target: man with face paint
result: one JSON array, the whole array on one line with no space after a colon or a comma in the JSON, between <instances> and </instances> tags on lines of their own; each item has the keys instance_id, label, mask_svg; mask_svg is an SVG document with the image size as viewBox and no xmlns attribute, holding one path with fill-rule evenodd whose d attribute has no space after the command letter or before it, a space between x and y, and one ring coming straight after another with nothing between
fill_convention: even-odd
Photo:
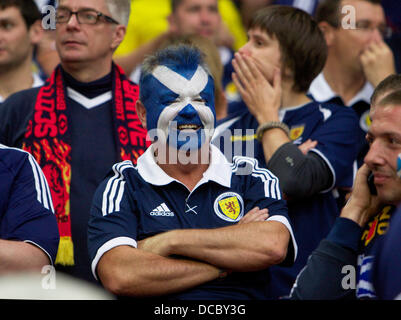
<instances>
[{"instance_id":1,"label":"man with face paint","mask_svg":"<svg viewBox=\"0 0 401 320\"><path fill-rule=\"evenodd\" d=\"M259 168L256 160L242 157L235 158L230 164L218 149L210 144L215 121L213 80L204 64L199 50L187 45L169 47L147 58L143 66L144 71L140 83L140 100L136 105L139 118L148 131L153 143L138 160L136 168L128 161L114 165L112 172L99 187L95 195L88 229L89 247L93 273L107 289L117 295L138 297L161 296L177 299L268 299L269 266L276 264L292 264L296 256L297 246L293 236L285 202L281 197L277 178L267 170ZM252 174L245 175L238 174L246 163L253 165ZM188 162L179 154L191 155L200 153ZM167 155L163 158L162 151L167 151ZM202 158L203 162L197 163Z\"/></svg>"},{"instance_id":2,"label":"man with face paint","mask_svg":"<svg viewBox=\"0 0 401 320\"><path fill-rule=\"evenodd\" d=\"M139 110L144 111L143 104L147 105L146 120L146 125L149 133L153 130L160 130L160 134L164 136L169 145L174 147L178 150L182 149L188 141L188 150L198 150L211 136L215 123L214 90L213 80L201 65L197 67L195 73L186 66L178 65L171 69L165 65L160 65L155 68L151 74L148 73L144 70L145 77L142 77L141 83L144 88L151 88L151 91L146 89L141 91L141 100L144 104L139 103ZM155 96L154 91L155 89L159 94Z\"/></svg>"}]
</instances>

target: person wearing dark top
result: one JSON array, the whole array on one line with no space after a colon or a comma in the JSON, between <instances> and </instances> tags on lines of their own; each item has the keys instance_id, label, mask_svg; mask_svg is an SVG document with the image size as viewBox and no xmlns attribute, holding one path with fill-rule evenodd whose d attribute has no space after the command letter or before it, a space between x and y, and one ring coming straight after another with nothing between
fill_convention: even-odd
<instances>
[{"instance_id":1,"label":"person wearing dark top","mask_svg":"<svg viewBox=\"0 0 401 320\"><path fill-rule=\"evenodd\" d=\"M315 14L315 18L324 34L328 49L328 56L324 68L311 84L309 93L312 98L319 102L328 102L351 108L356 112L359 118L359 129L358 140L359 152L356 166L360 167L367 152L368 148L365 138L370 122L369 115L370 99L374 89L380 82L388 76L396 73L393 52L385 41L390 36L391 31L387 24L385 12L380 0L321 0L318 5ZM350 21L354 22L353 26Z\"/></svg>"},{"instance_id":2,"label":"person wearing dark top","mask_svg":"<svg viewBox=\"0 0 401 320\"><path fill-rule=\"evenodd\" d=\"M135 111L135 103L139 93L138 86L127 80L120 67L112 63L112 55L124 36L129 15L130 1L79 1L61 0L57 12L56 47L61 59L61 63L42 87L23 91L9 97L0 108L0 142L10 146L20 147L34 155L45 175L50 187L60 233L60 243L55 263L58 269L85 280L93 281L90 270L86 239L90 204L95 190L114 163L123 160L135 160L146 150L146 132L141 125Z\"/></svg>"},{"instance_id":3,"label":"person wearing dark top","mask_svg":"<svg viewBox=\"0 0 401 320\"><path fill-rule=\"evenodd\" d=\"M288 295L296 276L305 264L307 258L329 231L339 213L332 191L336 188L352 186L353 174L352 165L357 155L356 144L358 121L354 111L334 105L312 101L306 94L311 82L324 66L327 49L323 36L317 25L305 11L288 6L271 6L258 11L255 15L248 30L249 40L236 54L233 63L235 70L233 78L248 108L246 112L221 121L217 127L213 142L221 148L226 156L244 155L258 159L261 167L269 169L279 178L281 189L288 202L289 214L294 226L294 232L299 244L299 252L297 260L291 268L276 266L271 267L272 279L269 285L273 299Z\"/></svg>"},{"instance_id":4,"label":"person wearing dark top","mask_svg":"<svg viewBox=\"0 0 401 320\"><path fill-rule=\"evenodd\" d=\"M378 299L385 300L390 300L394 299L401 300L401 276L400 272L401 264L401 255L397 254L394 254L394 248L400 248L401 244L401 239L400 235L401 229L401 207L398 207L397 211L392 216L389 228L377 251L373 267L373 283ZM401 162L401 154L399 162ZM400 171L401 169L401 164L400 165Z\"/></svg>"},{"instance_id":5,"label":"person wearing dark top","mask_svg":"<svg viewBox=\"0 0 401 320\"><path fill-rule=\"evenodd\" d=\"M285 202L281 196L278 179L267 170L259 168L256 159L237 157L231 164L218 149L210 143L215 123L214 82L202 58L201 52L196 47L185 45L168 47L147 58L142 66L143 70L140 82L141 92L137 105L138 115L153 141L151 145L134 166L128 160L114 165L108 176L100 185L94 196L88 230L88 240L93 273L107 289L119 296L137 297L148 297L161 296L165 299L203 300L226 299L234 300L269 299L268 284L270 280L270 266L278 263L291 265L296 257L297 248ZM247 175L237 174L245 163L253 163L253 171Z\"/></svg>"},{"instance_id":6,"label":"person wearing dark top","mask_svg":"<svg viewBox=\"0 0 401 320\"><path fill-rule=\"evenodd\" d=\"M37 73L32 71L34 47L41 41L42 36L40 11L33 0L4 0L0 2L0 35L1 43L0 66L0 105L9 96L14 93L24 89L41 86L43 82Z\"/></svg>"},{"instance_id":7,"label":"person wearing dark top","mask_svg":"<svg viewBox=\"0 0 401 320\"><path fill-rule=\"evenodd\" d=\"M0 275L21 272L41 271L44 266L53 265L56 256L59 239L59 235L50 193L47 183L41 170L31 154L18 149L10 148L0 144L0 263Z\"/></svg>"},{"instance_id":8,"label":"person wearing dark top","mask_svg":"<svg viewBox=\"0 0 401 320\"><path fill-rule=\"evenodd\" d=\"M388 285L389 275L375 270L375 260L379 259L380 264L384 269L383 263L384 259L394 261L397 254L393 246L390 252L388 246L382 247L381 243L385 239L388 228L392 229L393 221L396 221L395 209L401 202L401 180L398 173L400 169L398 157L401 152L401 132L399 124L401 120L401 77L394 75L387 78L378 85L372 97L372 105L370 113L372 124L367 135L367 140L370 147L365 159L365 164L359 169L351 196L329 234L310 255L306 267L299 273L290 294L291 299L373 299L385 297L383 287ZM374 186L368 183L368 177L372 173ZM395 286L399 278L398 269L393 281ZM376 286L380 291L377 297Z\"/></svg>"}]
</instances>

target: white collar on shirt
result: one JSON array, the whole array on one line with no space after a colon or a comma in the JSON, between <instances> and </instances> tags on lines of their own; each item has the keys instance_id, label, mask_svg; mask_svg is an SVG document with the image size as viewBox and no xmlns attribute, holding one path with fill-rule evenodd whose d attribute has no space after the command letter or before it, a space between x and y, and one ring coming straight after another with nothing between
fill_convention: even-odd
<instances>
[{"instance_id":1,"label":"white collar on shirt","mask_svg":"<svg viewBox=\"0 0 401 320\"><path fill-rule=\"evenodd\" d=\"M309 89L309 93L313 96L316 101L321 102L325 102L335 97L339 97L331 88L324 77L323 73L320 73L314 80L311 85ZM364 86L355 96L348 105L351 106L360 101L363 101L370 104L370 98L373 93L374 89L373 85L368 82L366 82Z\"/></svg>"},{"instance_id":2,"label":"white collar on shirt","mask_svg":"<svg viewBox=\"0 0 401 320\"><path fill-rule=\"evenodd\" d=\"M112 95L112 91L109 91L99 95L93 98L88 98L82 94L75 90L70 87L66 87L68 97L70 98L84 107L89 110L101 105L111 100L112 100L113 96Z\"/></svg>"},{"instance_id":3,"label":"white collar on shirt","mask_svg":"<svg viewBox=\"0 0 401 320\"><path fill-rule=\"evenodd\" d=\"M37 73L33 73L33 83L32 88L39 87L43 85L44 83L44 82Z\"/></svg>"},{"instance_id":4,"label":"white collar on shirt","mask_svg":"<svg viewBox=\"0 0 401 320\"><path fill-rule=\"evenodd\" d=\"M231 165L219 149L210 143L210 149L211 161L207 170L203 174L203 178L199 181L194 189L200 185L209 181L213 181L219 184L227 187L231 187L231 178L232 174ZM166 185L174 181L182 183L166 174L156 162L154 158L153 144L146 151L143 155L138 158L137 163L137 169L140 176L148 183L158 186Z\"/></svg>"}]
</instances>

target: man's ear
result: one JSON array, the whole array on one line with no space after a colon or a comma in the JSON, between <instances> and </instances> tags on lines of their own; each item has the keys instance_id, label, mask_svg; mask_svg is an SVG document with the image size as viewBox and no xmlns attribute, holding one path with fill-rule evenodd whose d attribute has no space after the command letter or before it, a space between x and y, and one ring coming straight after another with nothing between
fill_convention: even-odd
<instances>
[{"instance_id":1,"label":"man's ear","mask_svg":"<svg viewBox=\"0 0 401 320\"><path fill-rule=\"evenodd\" d=\"M111 44L111 46L112 50L116 50L121 43L124 39L127 29L124 25L118 25L115 30L114 32L115 32L113 40Z\"/></svg>"},{"instance_id":2,"label":"man's ear","mask_svg":"<svg viewBox=\"0 0 401 320\"><path fill-rule=\"evenodd\" d=\"M176 19L173 13L170 13L167 17L168 27L168 31L173 34L177 34L178 32L178 25L177 27Z\"/></svg>"},{"instance_id":3,"label":"man's ear","mask_svg":"<svg viewBox=\"0 0 401 320\"><path fill-rule=\"evenodd\" d=\"M30 26L29 30L29 34L30 40L32 45L36 45L41 41L43 36L44 36L44 31L41 24L41 20L37 20L35 23Z\"/></svg>"},{"instance_id":4,"label":"man's ear","mask_svg":"<svg viewBox=\"0 0 401 320\"><path fill-rule=\"evenodd\" d=\"M323 21L319 23L319 27L323 33L324 36L326 41L327 46L330 47L333 43L335 35L334 34L335 28L325 21Z\"/></svg>"},{"instance_id":5,"label":"man's ear","mask_svg":"<svg viewBox=\"0 0 401 320\"><path fill-rule=\"evenodd\" d=\"M142 124L143 128L147 129L146 116L146 109L142 102L138 99L136 103L136 110L138 117Z\"/></svg>"}]
</instances>

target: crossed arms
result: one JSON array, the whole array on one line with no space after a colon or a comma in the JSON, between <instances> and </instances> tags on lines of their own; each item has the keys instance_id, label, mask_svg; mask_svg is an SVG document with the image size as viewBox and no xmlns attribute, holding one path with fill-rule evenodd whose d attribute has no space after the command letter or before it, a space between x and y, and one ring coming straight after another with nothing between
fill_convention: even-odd
<instances>
[{"instance_id":1,"label":"crossed arms","mask_svg":"<svg viewBox=\"0 0 401 320\"><path fill-rule=\"evenodd\" d=\"M248 272L262 270L272 265L282 262L286 257L290 234L286 226L280 222L274 221L264 221L267 216L267 209L261 210L254 208L248 212L240 223L227 227L212 229L185 229L168 231L138 242L138 248L127 246L118 246L106 252L100 260L97 266L97 273L104 286L116 295L145 296L152 296L169 294L189 289L222 276L224 269L236 272Z\"/></svg>"}]
</instances>

